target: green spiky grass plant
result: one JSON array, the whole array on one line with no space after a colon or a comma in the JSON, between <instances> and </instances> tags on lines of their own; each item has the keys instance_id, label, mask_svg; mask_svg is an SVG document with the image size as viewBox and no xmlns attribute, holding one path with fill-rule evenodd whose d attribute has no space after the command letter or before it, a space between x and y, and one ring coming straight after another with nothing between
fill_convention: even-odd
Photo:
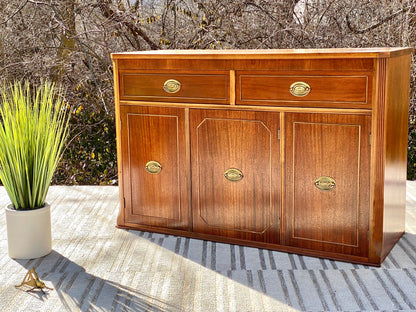
<instances>
[{"instance_id":1,"label":"green spiky grass plant","mask_svg":"<svg viewBox=\"0 0 416 312\"><path fill-rule=\"evenodd\" d=\"M0 115L1 122L0 127L0 178L15 209L25 210L39 208L44 206L47 193L54 173L63 150L65 141L68 135L69 110L64 101L64 94L63 89L48 81L43 81L39 87L31 88L28 82L15 82L1 92Z\"/></svg>"}]
</instances>

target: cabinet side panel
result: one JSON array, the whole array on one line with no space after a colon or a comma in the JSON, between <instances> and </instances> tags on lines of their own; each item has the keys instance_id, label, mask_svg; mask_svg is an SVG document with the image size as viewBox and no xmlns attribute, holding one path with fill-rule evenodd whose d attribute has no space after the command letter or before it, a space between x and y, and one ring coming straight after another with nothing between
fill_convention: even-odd
<instances>
[{"instance_id":1,"label":"cabinet side panel","mask_svg":"<svg viewBox=\"0 0 416 312\"><path fill-rule=\"evenodd\" d=\"M385 154L384 209L383 232L383 247L381 258L384 259L393 246L405 231L406 182L407 158L408 122L409 97L410 77L410 55L393 58L388 60L387 74L386 85L387 83L385 110Z\"/></svg>"}]
</instances>

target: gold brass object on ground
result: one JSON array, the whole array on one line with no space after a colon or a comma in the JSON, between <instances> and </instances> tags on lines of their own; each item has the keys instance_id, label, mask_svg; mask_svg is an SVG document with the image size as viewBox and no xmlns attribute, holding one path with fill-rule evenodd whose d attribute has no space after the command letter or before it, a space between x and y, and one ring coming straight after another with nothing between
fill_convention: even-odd
<instances>
[{"instance_id":1,"label":"gold brass object on ground","mask_svg":"<svg viewBox=\"0 0 416 312\"><path fill-rule=\"evenodd\" d=\"M303 97L309 94L311 90L311 88L309 84L305 82L299 81L298 82L294 82L290 87L290 93L295 96L299 97Z\"/></svg>"},{"instance_id":2,"label":"gold brass object on ground","mask_svg":"<svg viewBox=\"0 0 416 312\"><path fill-rule=\"evenodd\" d=\"M16 288L22 287L22 286L26 285L33 288L26 290L27 292L31 291L35 289L40 289L44 293L43 288L50 289L48 290L53 290L53 288L46 287L44 282L40 280L38 276L33 267L26 273L26 274L21 284L19 285L15 285Z\"/></svg>"},{"instance_id":3,"label":"gold brass object on ground","mask_svg":"<svg viewBox=\"0 0 416 312\"><path fill-rule=\"evenodd\" d=\"M171 93L176 93L180 90L181 86L181 83L178 81L174 79L170 79L166 81L165 82L163 88L166 92Z\"/></svg>"},{"instance_id":4,"label":"gold brass object on ground","mask_svg":"<svg viewBox=\"0 0 416 312\"><path fill-rule=\"evenodd\" d=\"M322 191L330 191L334 189L336 185L336 183L334 179L328 176L322 176L318 178L317 178L314 183L315 187Z\"/></svg>"},{"instance_id":5,"label":"gold brass object on ground","mask_svg":"<svg viewBox=\"0 0 416 312\"><path fill-rule=\"evenodd\" d=\"M162 170L162 166L156 161L148 161L150 162L146 163L145 168L146 171L151 174L158 174Z\"/></svg>"},{"instance_id":6,"label":"gold brass object on ground","mask_svg":"<svg viewBox=\"0 0 416 312\"><path fill-rule=\"evenodd\" d=\"M231 168L227 170L226 171L224 174L225 178L229 181L232 182L236 182L240 181L243 177L243 173L238 169L234 168Z\"/></svg>"}]
</instances>

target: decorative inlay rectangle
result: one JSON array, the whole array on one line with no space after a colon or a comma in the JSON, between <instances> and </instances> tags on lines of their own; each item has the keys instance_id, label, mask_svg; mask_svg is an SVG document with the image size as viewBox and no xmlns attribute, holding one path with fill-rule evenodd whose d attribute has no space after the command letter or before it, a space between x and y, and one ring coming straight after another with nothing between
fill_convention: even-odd
<instances>
[{"instance_id":1,"label":"decorative inlay rectangle","mask_svg":"<svg viewBox=\"0 0 416 312\"><path fill-rule=\"evenodd\" d=\"M178 116L128 113L127 116L129 166L132 202L136 203L130 210L131 216L142 216L174 220L179 220L181 215L180 188L178 125ZM160 173L152 174L146 171L145 165L150 161L157 161L161 166ZM152 210L147 208L152 206Z\"/></svg>"}]
</instances>

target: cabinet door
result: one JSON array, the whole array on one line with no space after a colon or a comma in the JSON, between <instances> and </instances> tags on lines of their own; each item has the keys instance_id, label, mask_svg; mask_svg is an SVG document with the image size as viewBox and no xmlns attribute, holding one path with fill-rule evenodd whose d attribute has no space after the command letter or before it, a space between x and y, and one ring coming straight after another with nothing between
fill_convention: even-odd
<instances>
[{"instance_id":1,"label":"cabinet door","mask_svg":"<svg viewBox=\"0 0 416 312\"><path fill-rule=\"evenodd\" d=\"M134 106L120 106L120 112L122 129L121 131L122 167L125 204L125 222L165 228L188 229L187 181L185 141L185 118L184 109Z\"/></svg>"},{"instance_id":2,"label":"cabinet door","mask_svg":"<svg viewBox=\"0 0 416 312\"><path fill-rule=\"evenodd\" d=\"M201 110L195 109L190 111L192 174L193 218L193 228L195 232L248 240L277 243L280 241L279 211L280 195L280 165L278 133L279 129L279 113L237 111Z\"/></svg>"},{"instance_id":3,"label":"cabinet door","mask_svg":"<svg viewBox=\"0 0 416 312\"><path fill-rule=\"evenodd\" d=\"M370 141L371 117L362 115L310 114L293 113L285 115L285 178L286 184L284 217L285 215L285 243L291 246L368 257L368 249L367 232L369 227L370 193Z\"/></svg>"}]
</instances>

